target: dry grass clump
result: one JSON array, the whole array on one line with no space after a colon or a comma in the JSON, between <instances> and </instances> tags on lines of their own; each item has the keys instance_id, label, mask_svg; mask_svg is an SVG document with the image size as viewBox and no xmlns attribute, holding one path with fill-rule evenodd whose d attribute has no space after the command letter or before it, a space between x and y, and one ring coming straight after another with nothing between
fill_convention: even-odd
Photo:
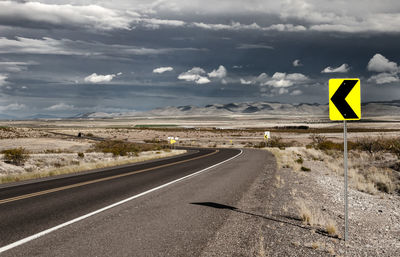
<instances>
[{"instance_id":1,"label":"dry grass clump","mask_svg":"<svg viewBox=\"0 0 400 257\"><path fill-rule=\"evenodd\" d=\"M320 243L318 242L313 242L311 245L312 248L314 249L318 249L320 247Z\"/></svg>"},{"instance_id":2,"label":"dry grass clump","mask_svg":"<svg viewBox=\"0 0 400 257\"><path fill-rule=\"evenodd\" d=\"M5 161L18 166L24 164L24 163L29 157L29 153L26 149L22 148L14 148L10 149L7 149L0 152L4 155L4 159Z\"/></svg>"},{"instance_id":3,"label":"dry grass clump","mask_svg":"<svg viewBox=\"0 0 400 257\"><path fill-rule=\"evenodd\" d=\"M356 182L356 187L360 190L368 193L375 194L377 190L381 192L388 193L390 194L395 192L398 188L395 182L396 178L393 173L393 171L387 168L380 168L373 166L362 170L354 175ZM373 185L373 189L371 188Z\"/></svg>"},{"instance_id":4,"label":"dry grass clump","mask_svg":"<svg viewBox=\"0 0 400 257\"><path fill-rule=\"evenodd\" d=\"M349 160L348 175L350 179L350 182L357 190L371 194L376 194L379 192L388 193L390 194L400 190L400 185L399 176L391 169L385 167L388 158L394 158L394 153L398 140L394 139L385 139L379 138L377 139L367 139L357 141L353 146L354 150L349 151ZM343 153L340 151L329 150L307 149L303 149L302 157L303 155L306 160L323 160L326 170L330 171L342 176L344 175L343 160ZM324 142L325 138L319 139L315 139L315 143ZM377 144L371 146L368 142L374 142ZM360 145L364 145L364 150L359 149ZM371 151L375 157L371 159ZM371 149L367 151L366 149Z\"/></svg>"},{"instance_id":5,"label":"dry grass clump","mask_svg":"<svg viewBox=\"0 0 400 257\"><path fill-rule=\"evenodd\" d=\"M311 225L311 227L314 223L314 216L312 210L307 206L303 200L299 200L296 202L296 206L297 205L300 218L303 222L305 224Z\"/></svg>"},{"instance_id":6,"label":"dry grass clump","mask_svg":"<svg viewBox=\"0 0 400 257\"><path fill-rule=\"evenodd\" d=\"M325 229L328 234L332 236L337 235L337 230L336 223L332 220L329 219L326 223L325 225Z\"/></svg>"},{"instance_id":7,"label":"dry grass clump","mask_svg":"<svg viewBox=\"0 0 400 257\"><path fill-rule=\"evenodd\" d=\"M297 161L299 158L299 147L288 147L290 148L282 149L274 148L270 148L267 150L274 154L275 157L277 162L277 165L279 169L284 168L290 168L294 170L295 171L300 171L302 165Z\"/></svg>"},{"instance_id":8,"label":"dry grass clump","mask_svg":"<svg viewBox=\"0 0 400 257\"><path fill-rule=\"evenodd\" d=\"M316 209L307 204L303 199L298 199L296 202L299 217L303 222L304 224L309 225L312 227L318 226L330 235L334 236L337 235L337 231L336 224L332 219L328 219L326 218Z\"/></svg>"}]
</instances>

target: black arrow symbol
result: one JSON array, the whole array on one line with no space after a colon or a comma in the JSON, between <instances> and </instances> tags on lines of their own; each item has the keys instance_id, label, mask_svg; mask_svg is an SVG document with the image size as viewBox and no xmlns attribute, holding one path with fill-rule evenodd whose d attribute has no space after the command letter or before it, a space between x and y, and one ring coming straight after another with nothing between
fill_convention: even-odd
<instances>
[{"instance_id":1,"label":"black arrow symbol","mask_svg":"<svg viewBox=\"0 0 400 257\"><path fill-rule=\"evenodd\" d=\"M359 118L350 106L345 99L347 96L351 91L356 84L357 84L358 80L344 80L337 90L331 98L332 103L334 104L345 119L357 119Z\"/></svg>"}]
</instances>

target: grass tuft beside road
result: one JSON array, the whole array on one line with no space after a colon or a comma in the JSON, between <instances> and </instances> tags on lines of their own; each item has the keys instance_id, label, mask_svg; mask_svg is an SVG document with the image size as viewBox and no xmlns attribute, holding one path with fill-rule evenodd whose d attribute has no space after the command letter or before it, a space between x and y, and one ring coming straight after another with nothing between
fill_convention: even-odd
<instances>
[{"instance_id":1,"label":"grass tuft beside road","mask_svg":"<svg viewBox=\"0 0 400 257\"><path fill-rule=\"evenodd\" d=\"M123 159L104 162L89 163L85 163L78 165L74 165L57 168L53 168L49 169L39 172L29 172L18 174L13 174L7 175L0 177L0 183L7 183L27 180L53 176L65 174L77 173L83 171L109 167L120 165L129 164L145 161L162 158L169 157L181 154L186 153L186 150L172 150L172 151L168 149L168 151L152 151L150 155L142 155L140 154L127 159Z\"/></svg>"}]
</instances>

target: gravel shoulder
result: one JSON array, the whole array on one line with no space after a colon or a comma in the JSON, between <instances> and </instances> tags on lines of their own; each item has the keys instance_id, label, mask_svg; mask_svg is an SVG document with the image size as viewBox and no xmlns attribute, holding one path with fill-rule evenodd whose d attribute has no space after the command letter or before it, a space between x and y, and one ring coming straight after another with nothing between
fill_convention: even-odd
<instances>
[{"instance_id":1,"label":"gravel shoulder","mask_svg":"<svg viewBox=\"0 0 400 257\"><path fill-rule=\"evenodd\" d=\"M293 167L280 168L274 163L265 163L264 171L255 181L247 192L232 210L228 219L203 251L202 256L228 256L400 256L400 195L394 194L378 193L374 195L358 191L355 187L349 187L349 242L343 241L344 227L343 177L334 172L329 171L324 163L319 160L308 160L303 164L311 168L311 172L295 171ZM304 208L314 220L312 225L306 224L300 219ZM327 225L332 225L335 231L332 235L327 232Z\"/></svg>"}]
</instances>

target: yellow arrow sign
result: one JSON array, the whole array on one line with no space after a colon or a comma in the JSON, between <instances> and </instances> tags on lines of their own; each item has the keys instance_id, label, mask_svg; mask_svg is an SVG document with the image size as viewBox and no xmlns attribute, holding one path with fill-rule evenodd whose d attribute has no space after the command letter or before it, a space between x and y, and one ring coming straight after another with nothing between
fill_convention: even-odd
<instances>
[{"instance_id":1,"label":"yellow arrow sign","mask_svg":"<svg viewBox=\"0 0 400 257\"><path fill-rule=\"evenodd\" d=\"M170 139L170 144L172 144L176 143L176 140L174 139Z\"/></svg>"},{"instance_id":2,"label":"yellow arrow sign","mask_svg":"<svg viewBox=\"0 0 400 257\"><path fill-rule=\"evenodd\" d=\"M361 120L361 94L360 79L356 78L348 78L344 79L329 79L329 114L331 120Z\"/></svg>"}]
</instances>

